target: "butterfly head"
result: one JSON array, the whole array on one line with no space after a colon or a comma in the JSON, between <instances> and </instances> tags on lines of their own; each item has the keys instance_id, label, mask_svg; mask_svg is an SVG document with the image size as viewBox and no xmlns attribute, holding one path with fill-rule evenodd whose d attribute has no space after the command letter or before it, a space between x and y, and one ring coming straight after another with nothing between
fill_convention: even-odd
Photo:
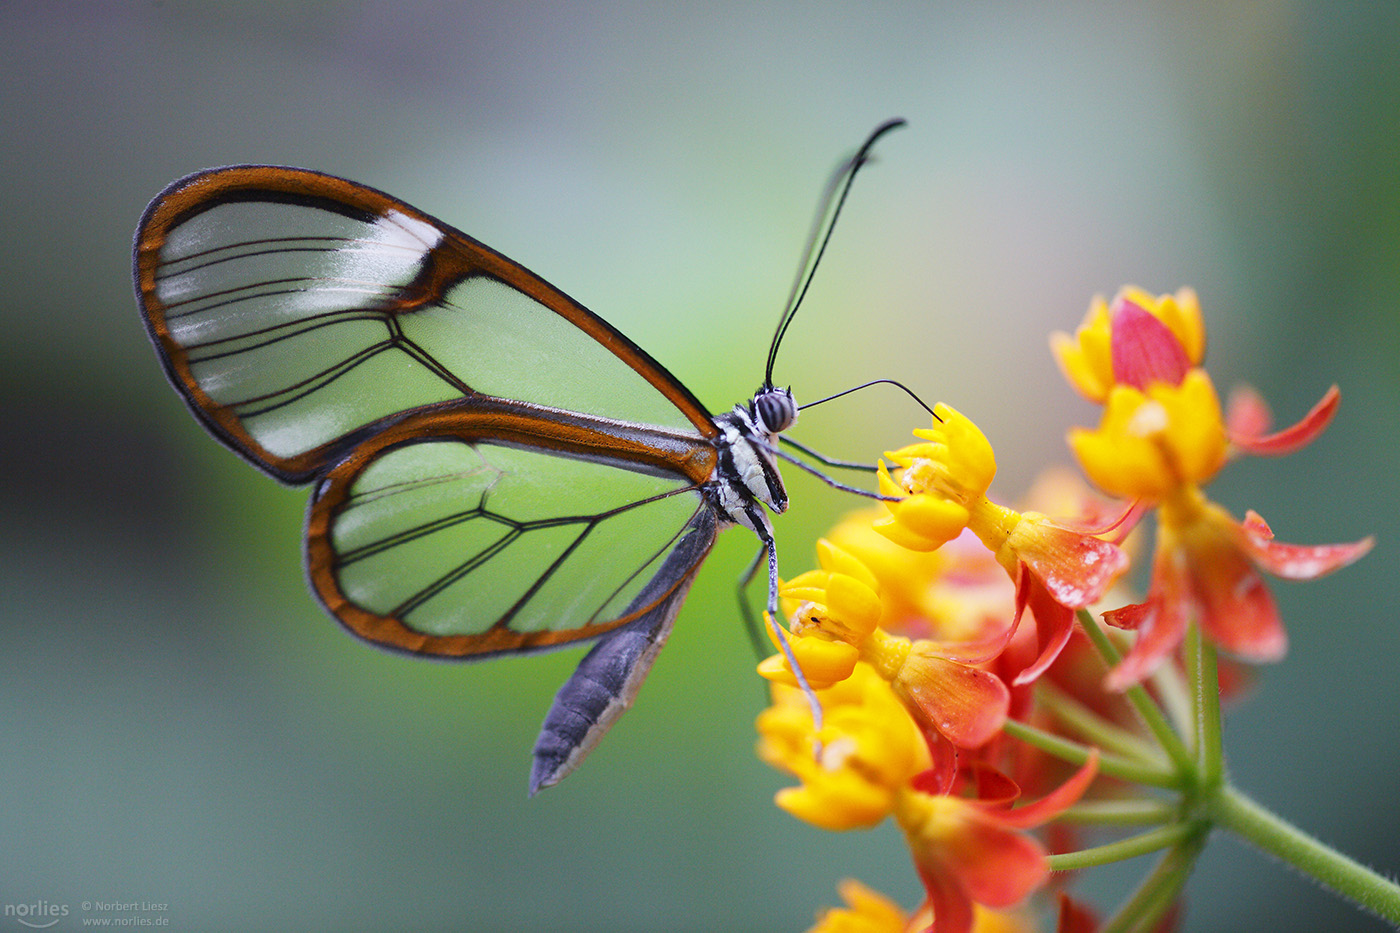
<instances>
[{"instance_id":1,"label":"butterfly head","mask_svg":"<svg viewBox=\"0 0 1400 933\"><path fill-rule=\"evenodd\" d=\"M777 435L791 428L797 419L798 407L789 389L774 387L770 385L762 388L755 393L749 404L749 415L755 426L770 435Z\"/></svg>"}]
</instances>

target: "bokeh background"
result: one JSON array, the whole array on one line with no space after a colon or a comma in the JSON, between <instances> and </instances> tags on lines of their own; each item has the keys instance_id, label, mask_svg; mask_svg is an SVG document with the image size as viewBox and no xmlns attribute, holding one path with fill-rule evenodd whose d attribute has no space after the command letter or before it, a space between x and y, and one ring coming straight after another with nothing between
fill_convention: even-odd
<instances>
[{"instance_id":1,"label":"bokeh background","mask_svg":"<svg viewBox=\"0 0 1400 933\"><path fill-rule=\"evenodd\" d=\"M392 191L520 260L617 324L719 411L752 391L819 190L831 168L885 117L909 118L860 180L822 272L779 360L778 378L807 400L884 375L971 414L999 449L998 496L1014 500L1043 465L1065 461L1063 430L1096 416L1057 376L1046 333L1076 326L1091 296L1131 281L1158 292L1192 283L1203 298L1217 383L1254 383L1291 422L1336 380L1345 392L1340 418L1318 444L1286 460L1237 463L1212 490L1234 512L1257 508L1285 541L1380 540L1364 563L1318 584L1277 586L1293 648L1227 721L1232 773L1246 791L1367 862L1400 871L1400 614L1395 596L1400 245L1400 7L1392 3L1155 4L457 3L0 2L0 205L4 218L0 360L0 902L69 904L59 929L77 928L83 901L154 902L177 930L799 930L851 874L913 906L920 891L893 830L833 836L796 823L770 805L782 778L753 759L752 719L763 700L731 591L753 541L724 536L637 705L576 776L532 801L524 795L529 752L540 717L577 653L465 666L417 662L364 647L321 613L302 584L299 537L305 494L267 481L204 435L163 380L136 316L129 281L129 238L145 202L173 178L210 164L269 162L310 166ZM1201 860L1186 909L1185 930L1379 930L1382 926L1225 837ZM925 416L891 390L873 389L807 414L796 435L834 454L865 458L901 443ZM792 512L777 523L785 572L807 568L815 535L853 502L794 475ZM1111 905L1147 863L1086 876L1086 892Z\"/></svg>"}]
</instances>

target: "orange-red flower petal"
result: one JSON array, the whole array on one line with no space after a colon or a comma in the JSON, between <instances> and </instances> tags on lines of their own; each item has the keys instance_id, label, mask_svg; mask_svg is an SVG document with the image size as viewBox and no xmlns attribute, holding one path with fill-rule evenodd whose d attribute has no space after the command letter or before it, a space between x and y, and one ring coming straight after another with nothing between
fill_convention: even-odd
<instances>
[{"instance_id":1,"label":"orange-red flower petal","mask_svg":"<svg viewBox=\"0 0 1400 933\"><path fill-rule=\"evenodd\" d=\"M916 867L933 906L933 933L967 933L973 928L973 902L990 907L1004 907L1016 904L1046 882L1049 874L1045 850L1033 837L1001 824L996 816L982 811L974 802L955 797L932 797L911 792L900 806L900 817Z\"/></svg>"},{"instance_id":2,"label":"orange-red flower petal","mask_svg":"<svg viewBox=\"0 0 1400 933\"><path fill-rule=\"evenodd\" d=\"M1369 537L1350 543L1318 545L1296 545L1273 541L1273 532L1263 518L1250 509L1239 527L1239 543L1256 563L1273 575L1289 580L1311 580L1338 570L1356 561L1369 552L1374 543L1374 537Z\"/></svg>"},{"instance_id":3,"label":"orange-red flower petal","mask_svg":"<svg viewBox=\"0 0 1400 933\"><path fill-rule=\"evenodd\" d=\"M1023 568L1017 584L1016 607L1016 623L1020 621L1028 608L1036 623L1037 657L1027 666L1016 673L1012 685L1018 687L1034 682L1055 661L1073 633L1074 611L1057 600L1038 577Z\"/></svg>"},{"instance_id":4,"label":"orange-red flower petal","mask_svg":"<svg viewBox=\"0 0 1400 933\"><path fill-rule=\"evenodd\" d=\"M1047 592L1059 603L1071 609L1083 608L1100 599L1112 583L1128 566L1128 556L1115 544L1060 524L1034 512L1025 512L1006 544L1043 584Z\"/></svg>"},{"instance_id":5,"label":"orange-red flower petal","mask_svg":"<svg viewBox=\"0 0 1400 933\"><path fill-rule=\"evenodd\" d=\"M1278 661L1287 651L1287 636L1260 569L1290 580L1314 579L1348 565L1370 551L1372 539L1343 544L1304 546L1275 542L1270 527L1252 511L1241 524L1220 507L1200 499L1191 508L1191 519L1180 525L1165 520L1161 526L1147 601L1103 614L1109 625L1138 631L1138 639L1121 664L1110 673L1106 683L1110 689L1122 689L1144 678L1179 644L1193 615L1209 640L1236 657L1251 664Z\"/></svg>"},{"instance_id":6,"label":"orange-red flower petal","mask_svg":"<svg viewBox=\"0 0 1400 933\"><path fill-rule=\"evenodd\" d=\"M915 642L901 670L891 683L895 693L910 709L917 719L925 720L957 747L969 749L981 746L995 736L1005 722L1010 702L1009 690L997 676L982 669L959 663L937 654L937 646L926 642Z\"/></svg>"},{"instance_id":7,"label":"orange-red flower petal","mask_svg":"<svg viewBox=\"0 0 1400 933\"><path fill-rule=\"evenodd\" d=\"M1227 432L1231 446L1237 452L1259 456L1282 456L1296 451L1309 444L1325 430L1337 412L1340 401L1340 389L1334 384L1301 420L1288 428L1266 435L1272 420L1267 404L1253 388L1241 387L1232 392L1227 415Z\"/></svg>"},{"instance_id":8,"label":"orange-red flower petal","mask_svg":"<svg viewBox=\"0 0 1400 933\"><path fill-rule=\"evenodd\" d=\"M1132 386L1144 392L1153 384L1179 385L1191 367L1191 360L1179 339L1165 323L1129 298L1120 298L1113 306L1111 348L1113 372L1115 382Z\"/></svg>"}]
</instances>

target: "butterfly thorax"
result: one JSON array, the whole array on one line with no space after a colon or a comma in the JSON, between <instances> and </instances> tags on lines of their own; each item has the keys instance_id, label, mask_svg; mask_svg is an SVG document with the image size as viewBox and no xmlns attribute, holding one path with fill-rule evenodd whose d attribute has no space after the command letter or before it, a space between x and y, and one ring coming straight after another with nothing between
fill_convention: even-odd
<instances>
[{"instance_id":1,"label":"butterfly thorax","mask_svg":"<svg viewBox=\"0 0 1400 933\"><path fill-rule=\"evenodd\" d=\"M773 454L778 435L796 421L797 407L788 390L767 387L758 391L750 401L716 417L715 421L721 432L715 443L719 455L714 478L705 492L722 516L763 536L770 523L759 504L765 505L777 514L786 511L788 497Z\"/></svg>"}]
</instances>

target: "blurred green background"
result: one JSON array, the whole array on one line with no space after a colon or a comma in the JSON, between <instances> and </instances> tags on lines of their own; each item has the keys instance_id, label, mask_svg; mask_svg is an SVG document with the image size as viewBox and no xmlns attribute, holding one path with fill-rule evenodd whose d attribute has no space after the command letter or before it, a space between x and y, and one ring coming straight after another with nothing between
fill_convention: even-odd
<instances>
[{"instance_id":1,"label":"blurred green background","mask_svg":"<svg viewBox=\"0 0 1400 933\"><path fill-rule=\"evenodd\" d=\"M366 648L320 612L303 585L299 541L305 491L277 488L208 438L165 383L137 319L129 282L129 238L143 206L174 177L234 161L301 164L381 187L485 240L605 315L719 410L751 393L823 179L879 120L908 117L860 180L819 279L779 358L777 378L806 400L885 375L971 414L999 450L998 497L1013 500L1043 465L1065 461L1063 430L1096 417L1057 377L1045 335L1077 324L1091 296L1131 281L1158 292L1192 283L1203 296L1216 383L1253 382L1291 422L1336 381L1345 393L1340 418L1318 444L1286 460L1236 463L1212 489L1231 510L1258 509L1284 541L1380 539L1362 565L1309 586L1276 585L1293 648L1228 720L1230 764L1242 788L1365 861L1400 871L1400 651L1395 591L1400 250L1400 4L842 4L50 3L0 2L0 207L4 211L0 583L5 597L0 666L0 902L69 904L58 929L77 928L81 901L154 901L177 930L800 930L849 874L914 905L920 890L894 831L832 835L795 823L770 805L782 778L754 760L752 722L762 698L731 590L753 541L724 535L636 707L575 776L532 801L524 797L529 752L540 717L577 653L465 666L419 662ZM1187 903L1185 930L1378 930L1382 926L1223 837L1201 861ZM796 436L837 455L866 458L900 444L926 417L891 390L873 389L806 414ZM814 537L852 501L794 475L792 512L777 523L786 574L808 567ZM1147 865L1085 876L1086 892L1110 904Z\"/></svg>"}]
</instances>

